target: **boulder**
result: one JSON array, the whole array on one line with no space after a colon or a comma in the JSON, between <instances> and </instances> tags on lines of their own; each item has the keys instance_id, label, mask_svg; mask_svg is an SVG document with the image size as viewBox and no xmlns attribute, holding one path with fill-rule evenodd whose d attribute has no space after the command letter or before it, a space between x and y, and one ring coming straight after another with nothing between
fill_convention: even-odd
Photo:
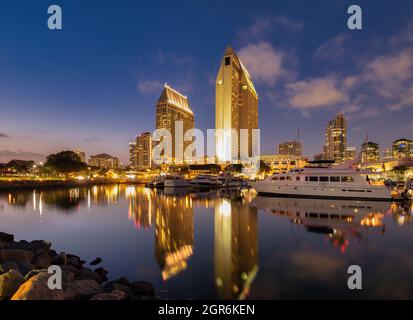
<instances>
[{"instance_id":1,"label":"boulder","mask_svg":"<svg viewBox=\"0 0 413 320\"><path fill-rule=\"evenodd\" d=\"M137 282L132 282L132 288L134 292L135 293L139 295L146 296L154 296L155 294L155 290L152 284L148 282L142 281L135 281Z\"/></svg>"},{"instance_id":2,"label":"boulder","mask_svg":"<svg viewBox=\"0 0 413 320\"><path fill-rule=\"evenodd\" d=\"M11 300L64 300L64 295L63 290L53 290L48 288L48 282L49 276L47 272L40 272L29 279L29 280L22 284L15 294L12 296Z\"/></svg>"},{"instance_id":3,"label":"boulder","mask_svg":"<svg viewBox=\"0 0 413 320\"><path fill-rule=\"evenodd\" d=\"M90 261L90 265L94 266L97 265L102 262L102 259L99 257L95 259L91 262Z\"/></svg>"},{"instance_id":4,"label":"boulder","mask_svg":"<svg viewBox=\"0 0 413 320\"><path fill-rule=\"evenodd\" d=\"M13 269L15 270L19 270L19 268L17 262L13 261L5 261L1 263L0 264L0 274L8 272L8 271Z\"/></svg>"},{"instance_id":5,"label":"boulder","mask_svg":"<svg viewBox=\"0 0 413 320\"><path fill-rule=\"evenodd\" d=\"M80 268L82 267L82 263L80 258L78 256L70 254L66 254L67 262L67 264L75 267Z\"/></svg>"},{"instance_id":6,"label":"boulder","mask_svg":"<svg viewBox=\"0 0 413 320\"><path fill-rule=\"evenodd\" d=\"M116 280L106 283L103 287L106 293L107 292L113 292L111 291L116 290L123 291L129 299L131 297L135 294L134 293L132 286L128 280L123 277Z\"/></svg>"},{"instance_id":7,"label":"boulder","mask_svg":"<svg viewBox=\"0 0 413 320\"><path fill-rule=\"evenodd\" d=\"M94 280L78 280L68 284L66 289L64 293L65 300L75 300L90 299L95 295L103 292L102 288L100 288L98 283Z\"/></svg>"},{"instance_id":8,"label":"boulder","mask_svg":"<svg viewBox=\"0 0 413 320\"><path fill-rule=\"evenodd\" d=\"M74 273L76 275L80 273L80 269L77 268L71 265L61 265L62 271L68 271Z\"/></svg>"},{"instance_id":9,"label":"boulder","mask_svg":"<svg viewBox=\"0 0 413 320\"><path fill-rule=\"evenodd\" d=\"M7 299L8 299L13 296L13 295L19 288L23 282L24 282L23 277L19 271L15 270L11 270L6 273L0 275L0 300Z\"/></svg>"},{"instance_id":10,"label":"boulder","mask_svg":"<svg viewBox=\"0 0 413 320\"><path fill-rule=\"evenodd\" d=\"M0 232L0 241L4 243L6 243L13 242L14 240L14 236L10 234L2 232Z\"/></svg>"},{"instance_id":11,"label":"boulder","mask_svg":"<svg viewBox=\"0 0 413 320\"><path fill-rule=\"evenodd\" d=\"M101 284L102 283L105 282L109 279L107 277L108 272L107 270L101 267L94 270L94 272L98 274L102 280Z\"/></svg>"},{"instance_id":12,"label":"boulder","mask_svg":"<svg viewBox=\"0 0 413 320\"><path fill-rule=\"evenodd\" d=\"M123 292L119 290L113 290L112 292L108 293L102 293L94 295L91 300L123 300L126 298L126 294Z\"/></svg>"},{"instance_id":13,"label":"boulder","mask_svg":"<svg viewBox=\"0 0 413 320\"><path fill-rule=\"evenodd\" d=\"M80 273L74 278L77 280L83 280L90 279L94 280L100 284L104 282L103 277L101 277L101 276L90 269L88 268L83 267L80 269Z\"/></svg>"},{"instance_id":14,"label":"boulder","mask_svg":"<svg viewBox=\"0 0 413 320\"><path fill-rule=\"evenodd\" d=\"M32 256L39 254L49 254L51 243L46 241L40 240L36 240L29 242L23 240L18 242L13 242L7 245L6 249L17 249L26 251L30 251L34 255Z\"/></svg>"},{"instance_id":15,"label":"boulder","mask_svg":"<svg viewBox=\"0 0 413 320\"><path fill-rule=\"evenodd\" d=\"M41 269L48 268L52 263L52 259L49 255L48 253L43 252L41 253L36 255L33 259L32 264L33 264L35 268Z\"/></svg>"},{"instance_id":16,"label":"boulder","mask_svg":"<svg viewBox=\"0 0 413 320\"><path fill-rule=\"evenodd\" d=\"M47 270L48 269L34 269L32 270L25 275L24 279L25 283L27 281L34 276L35 276L40 273L48 273Z\"/></svg>"},{"instance_id":17,"label":"boulder","mask_svg":"<svg viewBox=\"0 0 413 320\"><path fill-rule=\"evenodd\" d=\"M67 257L65 252L61 252L61 253L53 257L52 258L52 263L56 265L66 265L67 263Z\"/></svg>"},{"instance_id":18,"label":"boulder","mask_svg":"<svg viewBox=\"0 0 413 320\"><path fill-rule=\"evenodd\" d=\"M24 250L18 249L11 249L8 247L6 248L0 249L0 262L5 261L20 261L31 262L34 256L32 252Z\"/></svg>"},{"instance_id":19,"label":"boulder","mask_svg":"<svg viewBox=\"0 0 413 320\"><path fill-rule=\"evenodd\" d=\"M17 263L18 269L21 273L24 276L34 269L34 267L31 263L23 261L18 261Z\"/></svg>"}]
</instances>

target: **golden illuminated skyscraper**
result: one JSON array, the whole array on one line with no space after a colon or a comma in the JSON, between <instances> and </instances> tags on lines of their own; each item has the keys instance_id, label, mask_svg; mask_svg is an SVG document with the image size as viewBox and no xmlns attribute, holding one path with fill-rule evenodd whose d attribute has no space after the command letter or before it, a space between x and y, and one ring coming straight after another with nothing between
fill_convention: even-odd
<instances>
[{"instance_id":1,"label":"golden illuminated skyscraper","mask_svg":"<svg viewBox=\"0 0 413 320\"><path fill-rule=\"evenodd\" d=\"M216 154L219 161L229 161L240 158L240 129L248 129L248 156L252 155L253 146L258 142L253 140L252 133L252 129L258 129L258 95L255 89L248 71L231 47L228 47L223 57L216 81L216 104L215 127L217 129L216 144ZM231 129L235 129L239 138L237 139L231 131Z\"/></svg>"},{"instance_id":2,"label":"golden illuminated skyscraper","mask_svg":"<svg viewBox=\"0 0 413 320\"><path fill-rule=\"evenodd\" d=\"M177 159L177 153L176 155L177 148L182 151L182 155L186 148L192 141L183 141L183 136L179 138L179 132L176 131L177 122L182 122L183 128L183 135L190 129L194 129L194 114L189 105L187 97L183 95L166 84L157 102L156 109L156 129L166 129L172 134L172 161L180 163L180 159ZM176 145L175 140L178 135L178 139L180 142Z\"/></svg>"}]
</instances>

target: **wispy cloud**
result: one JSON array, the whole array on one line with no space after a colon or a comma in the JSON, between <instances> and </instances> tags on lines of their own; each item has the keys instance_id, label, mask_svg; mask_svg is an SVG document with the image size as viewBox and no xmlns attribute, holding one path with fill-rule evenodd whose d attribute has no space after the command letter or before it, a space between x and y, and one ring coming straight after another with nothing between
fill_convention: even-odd
<instances>
[{"instance_id":1,"label":"wispy cloud","mask_svg":"<svg viewBox=\"0 0 413 320\"><path fill-rule=\"evenodd\" d=\"M318 78L300 81L288 84L286 86L288 94L290 106L297 109L304 110L309 110L319 108L330 107L349 100L348 96L344 91L338 88L336 79L332 77L327 77L323 78Z\"/></svg>"},{"instance_id":2,"label":"wispy cloud","mask_svg":"<svg viewBox=\"0 0 413 320\"><path fill-rule=\"evenodd\" d=\"M156 92L160 92L161 88L162 90L163 85L160 81L156 80L145 79L143 80L138 81L137 88L137 90L141 93L146 94Z\"/></svg>"},{"instance_id":3,"label":"wispy cloud","mask_svg":"<svg viewBox=\"0 0 413 320\"><path fill-rule=\"evenodd\" d=\"M327 60L325 59L335 60L344 56L348 51L345 45L349 37L348 34L341 34L330 39L321 45L316 49L314 57L319 60Z\"/></svg>"},{"instance_id":4,"label":"wispy cloud","mask_svg":"<svg viewBox=\"0 0 413 320\"><path fill-rule=\"evenodd\" d=\"M0 132L0 139L3 138L9 138L11 137L7 134L3 133Z\"/></svg>"},{"instance_id":5,"label":"wispy cloud","mask_svg":"<svg viewBox=\"0 0 413 320\"><path fill-rule=\"evenodd\" d=\"M14 159L25 160L44 161L45 157L44 155L39 153L26 151L18 150L13 151L9 150L0 150L0 161L3 162L7 162Z\"/></svg>"},{"instance_id":6,"label":"wispy cloud","mask_svg":"<svg viewBox=\"0 0 413 320\"><path fill-rule=\"evenodd\" d=\"M240 49L239 56L251 74L254 81L263 83L267 85L272 85L281 78L290 78L293 76L292 72L287 70L284 66L286 61L285 55L282 51L275 48L268 42L262 42L255 44L250 44Z\"/></svg>"}]
</instances>

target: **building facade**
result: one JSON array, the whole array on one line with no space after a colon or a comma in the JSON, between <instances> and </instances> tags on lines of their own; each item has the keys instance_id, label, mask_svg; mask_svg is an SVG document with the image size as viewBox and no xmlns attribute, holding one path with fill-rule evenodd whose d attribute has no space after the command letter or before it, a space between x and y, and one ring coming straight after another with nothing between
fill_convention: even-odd
<instances>
[{"instance_id":1,"label":"building facade","mask_svg":"<svg viewBox=\"0 0 413 320\"><path fill-rule=\"evenodd\" d=\"M413 159L413 141L409 139L398 139L393 142L392 147L393 154L393 158L398 159Z\"/></svg>"},{"instance_id":2,"label":"building facade","mask_svg":"<svg viewBox=\"0 0 413 320\"><path fill-rule=\"evenodd\" d=\"M278 153L282 155L291 155L298 156L296 157L302 156L302 143L297 141L287 141L289 142L284 142L278 145Z\"/></svg>"},{"instance_id":3,"label":"building facade","mask_svg":"<svg viewBox=\"0 0 413 320\"><path fill-rule=\"evenodd\" d=\"M218 162L228 162L233 161L238 162L241 154L241 150L245 150L242 154L248 152L248 156L252 155L253 149L258 143L258 137L252 135L253 129L258 129L258 96L248 71L231 47L228 47L221 62L220 68L216 80L216 106L215 113L216 143L216 154ZM248 129L248 145L240 146L240 129Z\"/></svg>"},{"instance_id":4,"label":"building facade","mask_svg":"<svg viewBox=\"0 0 413 320\"><path fill-rule=\"evenodd\" d=\"M129 145L129 165L131 168L135 168L136 166L136 142L130 142Z\"/></svg>"},{"instance_id":5,"label":"building facade","mask_svg":"<svg viewBox=\"0 0 413 320\"><path fill-rule=\"evenodd\" d=\"M345 160L353 160L355 159L357 154L356 149L355 147L346 147L346 153Z\"/></svg>"},{"instance_id":6,"label":"building facade","mask_svg":"<svg viewBox=\"0 0 413 320\"><path fill-rule=\"evenodd\" d=\"M118 169L119 167L119 159L110 155L106 154L100 154L96 155L92 155L89 159L89 165L105 169Z\"/></svg>"},{"instance_id":7,"label":"building facade","mask_svg":"<svg viewBox=\"0 0 413 320\"><path fill-rule=\"evenodd\" d=\"M347 121L345 118L343 113L340 113L336 118L328 122L325 133L325 144L323 150L323 160L333 160L336 162L342 162L346 160L347 136Z\"/></svg>"},{"instance_id":8,"label":"building facade","mask_svg":"<svg viewBox=\"0 0 413 320\"><path fill-rule=\"evenodd\" d=\"M379 144L369 141L364 143L363 143L361 147L361 160L363 163L376 162L380 160L379 145Z\"/></svg>"},{"instance_id":9,"label":"building facade","mask_svg":"<svg viewBox=\"0 0 413 320\"><path fill-rule=\"evenodd\" d=\"M188 98L166 84L156 104L156 129L166 129L171 133L172 143L172 156L166 153L160 154L165 157L171 157L171 159L166 159L171 163L178 164L184 162L183 156L186 148L192 141L184 141L184 134L189 130L194 128L194 114L189 105ZM182 125L182 131L181 133L180 125Z\"/></svg>"},{"instance_id":10,"label":"building facade","mask_svg":"<svg viewBox=\"0 0 413 320\"><path fill-rule=\"evenodd\" d=\"M136 167L140 169L147 169L152 167L152 136L150 132L146 132L139 135L137 136L136 141Z\"/></svg>"},{"instance_id":11,"label":"building facade","mask_svg":"<svg viewBox=\"0 0 413 320\"><path fill-rule=\"evenodd\" d=\"M84 152L80 150L74 150L74 153L78 155L82 163L83 161L85 164L86 160L86 157L85 152Z\"/></svg>"},{"instance_id":12,"label":"building facade","mask_svg":"<svg viewBox=\"0 0 413 320\"><path fill-rule=\"evenodd\" d=\"M275 154L273 155L261 155L259 159L271 168L272 172L277 173L284 173L296 168L302 168L306 166L308 162L308 158L300 156L301 157L286 155Z\"/></svg>"}]
</instances>

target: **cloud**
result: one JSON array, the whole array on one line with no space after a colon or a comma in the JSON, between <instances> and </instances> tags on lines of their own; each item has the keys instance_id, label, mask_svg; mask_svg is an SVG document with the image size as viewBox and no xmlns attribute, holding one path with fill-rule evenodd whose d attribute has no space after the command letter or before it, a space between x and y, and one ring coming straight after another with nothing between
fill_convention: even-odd
<instances>
[{"instance_id":1,"label":"cloud","mask_svg":"<svg viewBox=\"0 0 413 320\"><path fill-rule=\"evenodd\" d=\"M0 150L0 161L3 162L7 162L14 159L23 160L33 160L38 162L40 161L44 161L45 157L43 154L33 152L18 150L14 151L6 150Z\"/></svg>"},{"instance_id":2,"label":"cloud","mask_svg":"<svg viewBox=\"0 0 413 320\"><path fill-rule=\"evenodd\" d=\"M249 71L254 81L263 83L269 85L273 85L280 77L286 77L290 75L283 67L283 62L285 61L283 52L275 49L272 45L266 42L261 42L257 44L250 44L244 47L240 50L238 55Z\"/></svg>"},{"instance_id":3,"label":"cloud","mask_svg":"<svg viewBox=\"0 0 413 320\"><path fill-rule=\"evenodd\" d=\"M142 81L138 81L137 88L140 93L146 94L156 92L160 92L163 86L163 84L157 80L140 80Z\"/></svg>"},{"instance_id":4,"label":"cloud","mask_svg":"<svg viewBox=\"0 0 413 320\"><path fill-rule=\"evenodd\" d=\"M290 106L302 110L308 110L325 107L333 106L348 100L348 95L337 87L337 80L332 77L326 77L324 78L318 78L287 84L286 88L288 93Z\"/></svg>"},{"instance_id":5,"label":"cloud","mask_svg":"<svg viewBox=\"0 0 413 320\"><path fill-rule=\"evenodd\" d=\"M0 131L0 139L5 138L10 138L10 136L4 133L1 133Z\"/></svg>"},{"instance_id":6,"label":"cloud","mask_svg":"<svg viewBox=\"0 0 413 320\"><path fill-rule=\"evenodd\" d=\"M320 60L324 60L329 59L334 60L342 57L347 53L347 49L345 45L345 43L348 39L348 35L346 34L342 34L332 38L318 47L315 52L315 58Z\"/></svg>"},{"instance_id":7,"label":"cloud","mask_svg":"<svg viewBox=\"0 0 413 320\"><path fill-rule=\"evenodd\" d=\"M102 139L99 137L91 137L83 139L84 142L89 143L98 143L102 142Z\"/></svg>"},{"instance_id":8,"label":"cloud","mask_svg":"<svg viewBox=\"0 0 413 320\"><path fill-rule=\"evenodd\" d=\"M304 25L304 21L283 15L271 17L262 17L254 21L251 25L246 28L242 28L239 33L240 39L251 41L251 39L256 40L261 40L265 38L271 34L277 31L281 32L280 29L283 29L293 33L295 33L303 29Z\"/></svg>"}]
</instances>

